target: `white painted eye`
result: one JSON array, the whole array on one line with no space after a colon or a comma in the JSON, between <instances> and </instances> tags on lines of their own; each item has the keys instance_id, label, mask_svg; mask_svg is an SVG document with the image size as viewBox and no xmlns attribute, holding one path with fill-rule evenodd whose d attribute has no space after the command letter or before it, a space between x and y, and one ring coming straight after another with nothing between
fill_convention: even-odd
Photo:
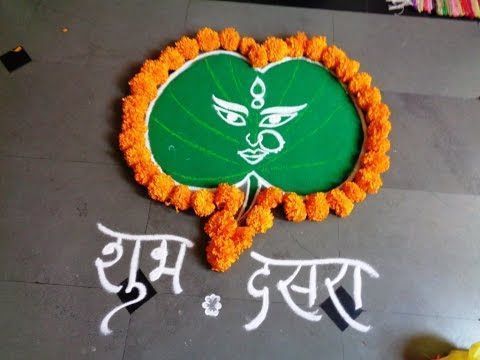
<instances>
[{"instance_id":1,"label":"white painted eye","mask_svg":"<svg viewBox=\"0 0 480 360\"><path fill-rule=\"evenodd\" d=\"M244 117L242 115L230 110L222 108L222 107L215 105L213 105L213 106L220 118L230 125L237 126L244 126L246 125L246 121Z\"/></svg>"},{"instance_id":2,"label":"white painted eye","mask_svg":"<svg viewBox=\"0 0 480 360\"><path fill-rule=\"evenodd\" d=\"M281 126L287 123L296 117L300 111L307 107L307 103L297 106L280 106L267 108L261 111L260 115L264 116L260 122L259 127L268 128L273 128Z\"/></svg>"},{"instance_id":3,"label":"white painted eye","mask_svg":"<svg viewBox=\"0 0 480 360\"><path fill-rule=\"evenodd\" d=\"M290 114L270 114L262 118L262 119L259 124L259 127L266 128L275 128L283 125L290 121L298 115L298 113L294 113Z\"/></svg>"}]
</instances>

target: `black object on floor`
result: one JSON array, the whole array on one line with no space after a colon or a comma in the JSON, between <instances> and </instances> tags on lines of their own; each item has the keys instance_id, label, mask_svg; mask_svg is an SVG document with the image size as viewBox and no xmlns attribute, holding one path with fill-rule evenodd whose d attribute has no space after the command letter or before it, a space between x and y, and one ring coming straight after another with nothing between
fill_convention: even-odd
<instances>
[{"instance_id":1,"label":"black object on floor","mask_svg":"<svg viewBox=\"0 0 480 360\"><path fill-rule=\"evenodd\" d=\"M147 292L146 297L142 300L136 303L130 305L126 307L129 313L131 314L149 300L157 293L149 281L139 268L136 275L136 281L141 283L146 286ZM129 278L128 278L123 281L119 284L122 286L122 290L117 294L121 301L124 303L128 302L137 298L139 293L137 289L134 287L130 293L126 293L125 290L127 286Z\"/></svg>"},{"instance_id":2,"label":"black object on floor","mask_svg":"<svg viewBox=\"0 0 480 360\"><path fill-rule=\"evenodd\" d=\"M0 56L1 61L9 72L11 72L23 66L31 61L30 57L23 47L20 46Z\"/></svg>"},{"instance_id":3,"label":"black object on floor","mask_svg":"<svg viewBox=\"0 0 480 360\"><path fill-rule=\"evenodd\" d=\"M349 294L343 287L339 287L335 292L340 302L343 306L345 310L350 316L352 319L356 319L363 311L362 309L355 310L355 306L353 298ZM350 326L345 322L336 309L330 297L323 302L320 306L328 316L342 332Z\"/></svg>"}]
</instances>

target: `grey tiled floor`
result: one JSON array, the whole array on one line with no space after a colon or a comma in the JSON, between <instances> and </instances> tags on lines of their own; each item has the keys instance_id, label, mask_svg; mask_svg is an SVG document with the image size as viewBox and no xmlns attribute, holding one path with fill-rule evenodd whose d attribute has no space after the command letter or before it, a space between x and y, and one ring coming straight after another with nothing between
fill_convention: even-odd
<instances>
[{"instance_id":1,"label":"grey tiled floor","mask_svg":"<svg viewBox=\"0 0 480 360\"><path fill-rule=\"evenodd\" d=\"M22 44L34 61L11 74L0 67L0 354L2 359L132 359L211 358L392 359L421 359L452 346L464 347L480 339L480 217L480 54L480 31L478 23L253 5L212 1L183 0L134 2L64 1L0 1L0 53ZM320 323L308 323L293 314L276 291L273 295L268 318L256 332L247 333L242 328L261 308L246 292L246 281L259 264L245 255L228 274L216 274L207 269L204 258L204 236L199 219L150 202L143 189L135 185L116 148L115 137L119 127L119 102L126 89L126 83L143 59L155 56L165 44L204 25L215 27L233 26L260 39L270 34L285 34L299 30L324 34L359 59L381 88L393 113L392 166L381 192L357 207L353 216L343 220L331 217L321 224L307 223L296 225L278 219L271 232L257 238L253 249L267 256L281 258L321 258L341 256L362 259L376 268L381 277L364 283L364 311L358 320L373 325L369 333L359 333L349 328L342 334L326 316ZM93 262L107 241L95 228L98 221L116 230L134 233L174 233L192 239L197 245L187 252L181 278L184 294L173 296L168 278L153 283L159 293L131 316L123 309L112 319L113 336L101 336L98 323L109 310L121 302L101 288ZM223 308L218 318L206 318L201 309L202 298L212 292L222 295ZM426 351L420 346L408 348L418 338L441 339L443 345ZM109 276L117 283L127 276L128 262L121 262ZM144 249L141 264L147 264L148 250Z\"/></svg>"}]
</instances>

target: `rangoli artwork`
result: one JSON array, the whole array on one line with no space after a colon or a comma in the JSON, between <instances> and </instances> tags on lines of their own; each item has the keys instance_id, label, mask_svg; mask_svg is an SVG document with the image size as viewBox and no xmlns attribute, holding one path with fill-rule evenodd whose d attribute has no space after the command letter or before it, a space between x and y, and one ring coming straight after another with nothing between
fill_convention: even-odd
<instances>
[{"instance_id":1,"label":"rangoli artwork","mask_svg":"<svg viewBox=\"0 0 480 360\"><path fill-rule=\"evenodd\" d=\"M252 243L256 234L265 232L273 226L275 208L282 207L285 218L296 223L305 220L322 221L331 213L341 217L349 216L356 203L363 201L367 194L376 194L382 185L381 174L389 168L389 133L391 129L389 107L382 102L380 90L373 85L371 75L359 71L360 64L335 45L328 45L325 36L308 36L301 32L284 39L270 37L260 44L250 37L241 37L233 27L218 32L204 27L193 37L184 37L162 51L158 59L146 61L139 72L129 82L131 94L123 99L123 120L119 143L128 164L134 171L136 181L147 187L149 197L181 211L193 211L197 216L207 218L205 230L210 239L206 249L207 260L214 271L226 271Z\"/></svg>"}]
</instances>

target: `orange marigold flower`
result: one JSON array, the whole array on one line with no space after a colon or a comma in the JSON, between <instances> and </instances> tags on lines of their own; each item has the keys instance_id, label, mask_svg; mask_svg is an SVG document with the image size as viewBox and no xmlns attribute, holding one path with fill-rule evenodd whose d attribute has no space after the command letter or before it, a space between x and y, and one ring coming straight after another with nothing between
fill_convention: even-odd
<instances>
[{"instance_id":1,"label":"orange marigold flower","mask_svg":"<svg viewBox=\"0 0 480 360\"><path fill-rule=\"evenodd\" d=\"M385 153L389 151L391 147L390 141L386 138L381 137L377 136L369 136L366 141L365 145L365 149L368 151L375 151L381 153Z\"/></svg>"},{"instance_id":2,"label":"orange marigold flower","mask_svg":"<svg viewBox=\"0 0 480 360\"><path fill-rule=\"evenodd\" d=\"M386 104L382 103L381 103L373 105L369 108L367 113L366 120L369 123L373 121L388 121L391 113L389 108Z\"/></svg>"},{"instance_id":3,"label":"orange marigold flower","mask_svg":"<svg viewBox=\"0 0 480 360\"><path fill-rule=\"evenodd\" d=\"M252 66L255 67L262 67L268 64L268 59L267 52L264 46L256 44L251 46L249 51L248 53L248 57Z\"/></svg>"},{"instance_id":4,"label":"orange marigold flower","mask_svg":"<svg viewBox=\"0 0 480 360\"><path fill-rule=\"evenodd\" d=\"M353 76L357 73L360 67L360 63L357 61L350 59L346 59L346 60L342 62L337 66L336 70L336 74L339 79L343 82L346 83L351 80Z\"/></svg>"},{"instance_id":5,"label":"orange marigold flower","mask_svg":"<svg viewBox=\"0 0 480 360\"><path fill-rule=\"evenodd\" d=\"M354 206L353 202L346 196L344 192L339 189L333 189L327 193L326 198L329 205L332 210L337 216L341 217L345 217L349 215L352 211Z\"/></svg>"},{"instance_id":6,"label":"orange marigold flower","mask_svg":"<svg viewBox=\"0 0 480 360\"><path fill-rule=\"evenodd\" d=\"M198 56L199 52L199 46L197 40L195 39L190 38L186 36L182 36L175 44L175 47L180 54L187 60L189 60L193 59Z\"/></svg>"},{"instance_id":7,"label":"orange marigold flower","mask_svg":"<svg viewBox=\"0 0 480 360\"><path fill-rule=\"evenodd\" d=\"M239 227L237 228L233 237L233 242L234 242L237 253L237 254L241 254L244 251L252 246L255 233L254 229L251 227L245 226L247 227Z\"/></svg>"},{"instance_id":8,"label":"orange marigold flower","mask_svg":"<svg viewBox=\"0 0 480 360\"><path fill-rule=\"evenodd\" d=\"M341 189L349 199L355 203L357 203L361 202L365 199L366 195L365 191L360 188L357 184L351 181L347 181L342 185Z\"/></svg>"},{"instance_id":9,"label":"orange marigold flower","mask_svg":"<svg viewBox=\"0 0 480 360\"><path fill-rule=\"evenodd\" d=\"M235 244L231 238L217 237L210 240L206 247L206 254L207 260L210 265L212 270L220 272L223 272L229 269L233 263L235 263L238 258L238 252L236 248Z\"/></svg>"},{"instance_id":10,"label":"orange marigold flower","mask_svg":"<svg viewBox=\"0 0 480 360\"><path fill-rule=\"evenodd\" d=\"M144 124L144 116L149 104L149 99L145 97L137 95L131 95L122 99L122 106L123 116L122 129L128 128L136 124Z\"/></svg>"},{"instance_id":11,"label":"orange marigold flower","mask_svg":"<svg viewBox=\"0 0 480 360\"><path fill-rule=\"evenodd\" d=\"M134 172L134 177L137 182L142 185L147 185L150 181L152 177L158 173L159 173L159 170L157 166L150 161L143 163L138 163L133 166Z\"/></svg>"},{"instance_id":12,"label":"orange marigold flower","mask_svg":"<svg viewBox=\"0 0 480 360\"><path fill-rule=\"evenodd\" d=\"M133 146L142 140L142 135L143 137L144 133L135 131L125 130L120 133L119 138L119 146L122 151L124 151Z\"/></svg>"},{"instance_id":13,"label":"orange marigold flower","mask_svg":"<svg viewBox=\"0 0 480 360\"><path fill-rule=\"evenodd\" d=\"M168 76L168 67L165 63L158 60L146 60L142 66L141 73L147 74L154 82L158 86L162 84L167 80Z\"/></svg>"},{"instance_id":14,"label":"orange marigold flower","mask_svg":"<svg viewBox=\"0 0 480 360\"><path fill-rule=\"evenodd\" d=\"M260 205L254 205L247 215L246 220L246 224L252 228L257 233L264 233L268 230L273 226L274 217L270 209Z\"/></svg>"},{"instance_id":15,"label":"orange marigold flower","mask_svg":"<svg viewBox=\"0 0 480 360\"><path fill-rule=\"evenodd\" d=\"M239 46L239 50L242 55L247 56L250 49L253 45L257 45L256 41L251 37L243 37L240 42Z\"/></svg>"},{"instance_id":16,"label":"orange marigold flower","mask_svg":"<svg viewBox=\"0 0 480 360\"><path fill-rule=\"evenodd\" d=\"M146 163L151 160L150 159L150 154L148 150L143 144L144 143L138 143L128 149L124 152L124 157L127 163L130 167L138 163Z\"/></svg>"},{"instance_id":17,"label":"orange marigold flower","mask_svg":"<svg viewBox=\"0 0 480 360\"><path fill-rule=\"evenodd\" d=\"M196 215L203 217L210 215L215 210L214 197L215 196L213 192L206 189L200 189L202 190L195 191L192 196L191 203L192 203L192 207Z\"/></svg>"},{"instance_id":18,"label":"orange marigold flower","mask_svg":"<svg viewBox=\"0 0 480 360\"><path fill-rule=\"evenodd\" d=\"M331 45L326 48L323 52L321 58L322 62L328 69L333 70L347 59L346 54L340 49L336 46L335 45Z\"/></svg>"},{"instance_id":19,"label":"orange marigold flower","mask_svg":"<svg viewBox=\"0 0 480 360\"><path fill-rule=\"evenodd\" d=\"M148 192L150 197L154 200L162 202L166 201L170 193L173 189L175 185L174 180L168 175L163 173L159 173L154 175L148 184Z\"/></svg>"},{"instance_id":20,"label":"orange marigold flower","mask_svg":"<svg viewBox=\"0 0 480 360\"><path fill-rule=\"evenodd\" d=\"M366 110L370 108L372 106L380 103L381 101L381 95L380 90L376 87L369 87L362 90L357 94L358 104L362 110Z\"/></svg>"},{"instance_id":21,"label":"orange marigold flower","mask_svg":"<svg viewBox=\"0 0 480 360\"><path fill-rule=\"evenodd\" d=\"M382 181L380 175L377 173L367 169L360 169L356 174L354 180L355 183L366 192L370 194L374 194L378 192L382 185Z\"/></svg>"},{"instance_id":22,"label":"orange marigold flower","mask_svg":"<svg viewBox=\"0 0 480 360\"><path fill-rule=\"evenodd\" d=\"M273 187L268 187L270 188L263 189L258 195L256 199L256 204L263 206L270 209L275 208L282 202L283 196L283 192L279 188Z\"/></svg>"},{"instance_id":23,"label":"orange marigold flower","mask_svg":"<svg viewBox=\"0 0 480 360\"><path fill-rule=\"evenodd\" d=\"M349 92L355 94L356 94L362 90L371 86L372 79L370 75L368 73L362 72L363 73L358 73L354 75L349 84Z\"/></svg>"},{"instance_id":24,"label":"orange marigold flower","mask_svg":"<svg viewBox=\"0 0 480 360\"><path fill-rule=\"evenodd\" d=\"M205 52L216 50L220 47L220 41L218 33L210 28L204 27L197 32L196 36L200 49Z\"/></svg>"},{"instance_id":25,"label":"orange marigold flower","mask_svg":"<svg viewBox=\"0 0 480 360\"><path fill-rule=\"evenodd\" d=\"M300 32L299 30L294 36L300 42L302 46L304 50L305 49L308 39L308 37L305 32Z\"/></svg>"},{"instance_id":26,"label":"orange marigold flower","mask_svg":"<svg viewBox=\"0 0 480 360\"><path fill-rule=\"evenodd\" d=\"M177 212L186 210L190 208L191 204L191 200L192 192L188 186L182 184L180 185L175 185L168 198L167 205L173 205Z\"/></svg>"},{"instance_id":27,"label":"orange marigold flower","mask_svg":"<svg viewBox=\"0 0 480 360\"><path fill-rule=\"evenodd\" d=\"M232 27L230 27L223 29L219 34L220 44L225 50L232 51L236 51L239 45L240 41L240 36L236 29Z\"/></svg>"},{"instance_id":28,"label":"orange marigold flower","mask_svg":"<svg viewBox=\"0 0 480 360\"><path fill-rule=\"evenodd\" d=\"M286 43L288 47L289 51L288 56L293 57L302 57L304 52L304 47L301 40L295 36L291 36L286 39Z\"/></svg>"},{"instance_id":29,"label":"orange marigold flower","mask_svg":"<svg viewBox=\"0 0 480 360\"><path fill-rule=\"evenodd\" d=\"M226 210L234 214L239 210L243 203L245 195L240 189L235 186L224 183L218 185L215 194L214 203L219 209Z\"/></svg>"},{"instance_id":30,"label":"orange marigold flower","mask_svg":"<svg viewBox=\"0 0 480 360\"><path fill-rule=\"evenodd\" d=\"M305 220L307 214L305 205L303 201L302 197L295 193L286 193L283 198L283 204L284 210L286 217L289 221L298 222Z\"/></svg>"},{"instance_id":31,"label":"orange marigold flower","mask_svg":"<svg viewBox=\"0 0 480 360\"><path fill-rule=\"evenodd\" d=\"M367 127L367 134L369 137L386 138L388 138L387 137L391 130L391 125L390 121L386 120L379 120L375 121L372 121Z\"/></svg>"},{"instance_id":32,"label":"orange marigold flower","mask_svg":"<svg viewBox=\"0 0 480 360\"><path fill-rule=\"evenodd\" d=\"M157 91L157 86L153 78L146 73L140 72L135 75L129 82L130 90L132 94L139 94L147 97L152 100L156 95Z\"/></svg>"},{"instance_id":33,"label":"orange marigold flower","mask_svg":"<svg viewBox=\"0 0 480 360\"><path fill-rule=\"evenodd\" d=\"M230 212L224 210L220 210L213 214L205 224L204 229L207 234L210 238L222 238L226 239L228 238L232 238L238 226L238 224L234 217Z\"/></svg>"},{"instance_id":34,"label":"orange marigold flower","mask_svg":"<svg viewBox=\"0 0 480 360\"><path fill-rule=\"evenodd\" d=\"M382 153L371 151L365 153L362 157L361 163L363 167L372 170L373 172L382 173L388 170L390 166L390 157Z\"/></svg>"},{"instance_id":35,"label":"orange marigold flower","mask_svg":"<svg viewBox=\"0 0 480 360\"><path fill-rule=\"evenodd\" d=\"M280 60L287 56L288 56L289 50L287 43L283 40L279 38L273 37L269 37L265 40L264 44L269 62L275 62Z\"/></svg>"},{"instance_id":36,"label":"orange marigold flower","mask_svg":"<svg viewBox=\"0 0 480 360\"><path fill-rule=\"evenodd\" d=\"M328 215L330 209L324 193L313 193L315 194L310 194L305 197L305 205L308 219L314 221L321 221L325 219Z\"/></svg>"},{"instance_id":37,"label":"orange marigold flower","mask_svg":"<svg viewBox=\"0 0 480 360\"><path fill-rule=\"evenodd\" d=\"M327 46L326 37L322 36L313 36L313 37L307 40L305 46L305 53L307 57L314 61L320 61L322 54L326 48Z\"/></svg>"},{"instance_id":38,"label":"orange marigold flower","mask_svg":"<svg viewBox=\"0 0 480 360\"><path fill-rule=\"evenodd\" d=\"M139 137L137 139L141 141L140 137L144 137L147 127L145 122L144 115L143 117L137 114L132 115L124 114L123 113L122 122L122 132L137 133Z\"/></svg>"},{"instance_id":39,"label":"orange marigold flower","mask_svg":"<svg viewBox=\"0 0 480 360\"><path fill-rule=\"evenodd\" d=\"M182 66L185 62L185 58L182 55L176 48L169 46L164 49L160 55L159 60L167 65L168 69L171 70L176 70Z\"/></svg>"}]
</instances>

